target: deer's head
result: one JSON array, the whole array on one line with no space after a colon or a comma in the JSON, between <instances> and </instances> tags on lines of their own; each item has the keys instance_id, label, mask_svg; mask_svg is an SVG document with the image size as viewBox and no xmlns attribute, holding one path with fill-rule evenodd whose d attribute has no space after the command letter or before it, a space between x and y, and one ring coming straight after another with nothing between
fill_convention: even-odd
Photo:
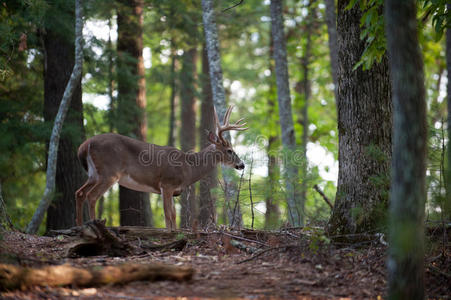
<instances>
[{"instance_id":1,"label":"deer's head","mask_svg":"<svg viewBox=\"0 0 451 300\"><path fill-rule=\"evenodd\" d=\"M208 139L212 144L216 145L216 150L221 154L220 158L222 163L240 170L244 169L245 165L235 152L232 147L230 142L223 137L223 133L226 131L236 130L237 131L243 131L249 129L244 127L247 123L241 123L243 120L243 118L239 120L233 124L229 124L229 120L230 116L233 106L229 106L224 116L223 125L220 124L219 119L217 115L216 110L214 111L216 127L216 134L212 132L208 132Z\"/></svg>"}]
</instances>

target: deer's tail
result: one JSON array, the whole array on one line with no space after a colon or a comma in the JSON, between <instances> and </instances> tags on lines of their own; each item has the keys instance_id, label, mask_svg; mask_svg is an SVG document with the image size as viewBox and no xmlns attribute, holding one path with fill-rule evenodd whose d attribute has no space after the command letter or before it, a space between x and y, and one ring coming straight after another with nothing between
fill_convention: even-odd
<instances>
[{"instance_id":1,"label":"deer's tail","mask_svg":"<svg viewBox=\"0 0 451 300\"><path fill-rule=\"evenodd\" d=\"M88 156L89 143L90 142L86 141L82 144L81 144L78 150L78 158L86 172L88 171L87 154Z\"/></svg>"}]
</instances>

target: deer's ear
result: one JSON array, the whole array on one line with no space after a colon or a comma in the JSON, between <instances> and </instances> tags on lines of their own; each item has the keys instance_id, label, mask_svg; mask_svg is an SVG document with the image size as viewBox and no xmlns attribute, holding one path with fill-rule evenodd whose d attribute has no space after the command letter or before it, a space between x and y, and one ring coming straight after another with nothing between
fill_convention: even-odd
<instances>
[{"instance_id":1,"label":"deer's ear","mask_svg":"<svg viewBox=\"0 0 451 300\"><path fill-rule=\"evenodd\" d=\"M214 133L210 131L208 131L207 137L210 142L214 144L218 144L220 143L219 141L219 137Z\"/></svg>"}]
</instances>

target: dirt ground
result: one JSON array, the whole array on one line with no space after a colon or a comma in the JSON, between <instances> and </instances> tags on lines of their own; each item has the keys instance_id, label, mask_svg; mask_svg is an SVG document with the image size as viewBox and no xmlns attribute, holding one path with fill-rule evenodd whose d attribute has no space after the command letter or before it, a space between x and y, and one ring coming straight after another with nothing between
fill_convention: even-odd
<instances>
[{"instance_id":1,"label":"dirt ground","mask_svg":"<svg viewBox=\"0 0 451 300\"><path fill-rule=\"evenodd\" d=\"M133 245L135 250L132 256L122 257L94 256L90 257L66 258L67 246L71 237L60 235L52 237L29 235L18 232L3 232L0 244L0 262L32 267L64 263L83 268L130 263L150 263L157 262L174 265L191 266L195 271L193 278L187 282L162 281L152 282L138 281L127 284L79 288L74 286L58 287L35 287L25 290L6 291L0 292L0 299L186 299L301 299L386 298L387 288L385 261L387 249L383 240L376 238L358 243L332 243L315 229L288 229L270 232L249 230L233 231L220 228L214 231L193 234L189 232L167 233L164 229L152 231L160 234L144 237L123 232L118 235L121 239ZM438 237L436 242L429 242L426 260L426 285L428 299L449 299L451 294L451 251L450 244L443 244ZM162 244L179 239L186 239L187 243L182 250L149 251L143 245L150 241L154 244Z\"/></svg>"}]
</instances>

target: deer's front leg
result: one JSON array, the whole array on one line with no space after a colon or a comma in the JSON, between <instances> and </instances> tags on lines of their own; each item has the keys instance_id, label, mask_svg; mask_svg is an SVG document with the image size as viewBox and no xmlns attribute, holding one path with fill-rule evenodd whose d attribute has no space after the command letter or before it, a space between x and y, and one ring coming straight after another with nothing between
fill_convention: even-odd
<instances>
[{"instance_id":1,"label":"deer's front leg","mask_svg":"<svg viewBox=\"0 0 451 300\"><path fill-rule=\"evenodd\" d=\"M161 192L163 199L163 204L165 219L166 228L170 231L175 230L176 228L176 219L175 210L172 197L173 197L173 193L172 189L166 188L161 188Z\"/></svg>"}]
</instances>

